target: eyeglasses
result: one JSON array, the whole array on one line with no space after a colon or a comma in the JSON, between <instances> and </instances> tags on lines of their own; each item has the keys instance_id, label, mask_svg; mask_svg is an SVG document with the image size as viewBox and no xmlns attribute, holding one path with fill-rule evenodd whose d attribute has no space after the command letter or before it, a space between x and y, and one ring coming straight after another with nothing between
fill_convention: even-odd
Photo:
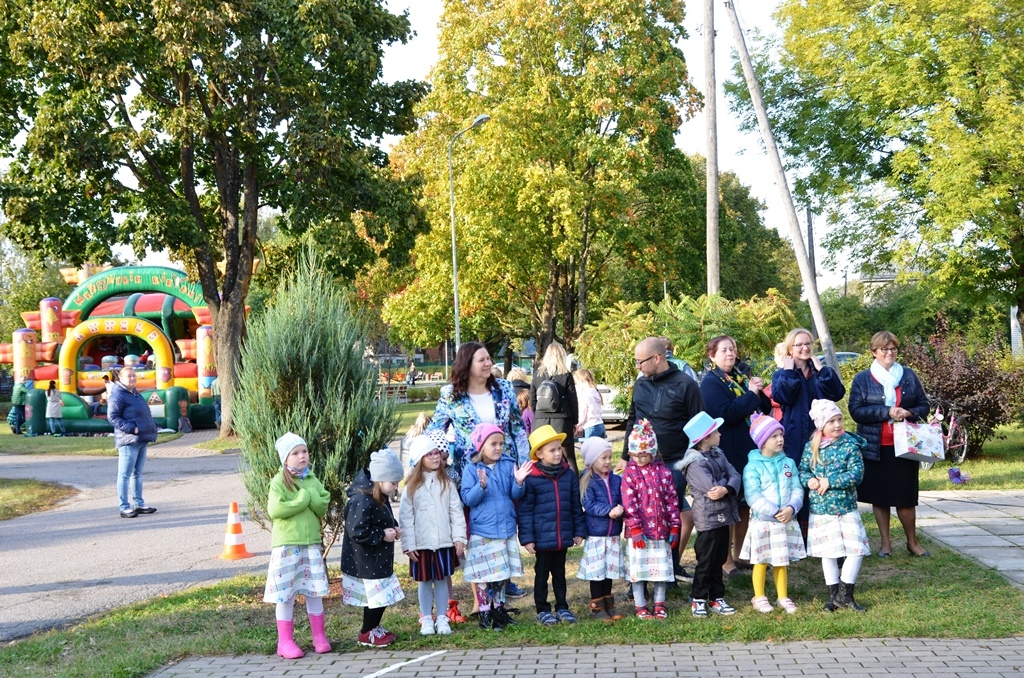
<instances>
[{"instance_id":1,"label":"eyeglasses","mask_svg":"<svg viewBox=\"0 0 1024 678\"><path fill-rule=\"evenodd\" d=\"M899 349L896 347L885 347L876 350L886 354L897 354Z\"/></svg>"},{"instance_id":2,"label":"eyeglasses","mask_svg":"<svg viewBox=\"0 0 1024 678\"><path fill-rule=\"evenodd\" d=\"M655 357L658 354L653 354L642 360L634 360L635 366L637 368L643 367L643 364Z\"/></svg>"},{"instance_id":3,"label":"eyeglasses","mask_svg":"<svg viewBox=\"0 0 1024 678\"><path fill-rule=\"evenodd\" d=\"M801 348L810 347L814 344L810 343L795 343L793 346L796 348Z\"/></svg>"}]
</instances>

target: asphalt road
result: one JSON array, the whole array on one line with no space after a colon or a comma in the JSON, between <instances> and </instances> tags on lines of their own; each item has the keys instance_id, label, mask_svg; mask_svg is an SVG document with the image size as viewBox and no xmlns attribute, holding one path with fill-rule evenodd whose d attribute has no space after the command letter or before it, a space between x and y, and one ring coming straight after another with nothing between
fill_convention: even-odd
<instances>
[{"instance_id":1,"label":"asphalt road","mask_svg":"<svg viewBox=\"0 0 1024 678\"><path fill-rule=\"evenodd\" d=\"M119 518L115 486L117 457L0 455L0 478L31 478L73 485L82 492L55 509L0 522L0 641L7 641L39 630L60 626L109 609L200 584L212 583L248 571L265 571L269 557L270 534L245 518L245 493L238 473L238 454L148 458L144 476L144 499L159 511L132 519ZM246 546L256 557L234 561L220 560L229 502L239 502Z\"/></svg>"}]
</instances>

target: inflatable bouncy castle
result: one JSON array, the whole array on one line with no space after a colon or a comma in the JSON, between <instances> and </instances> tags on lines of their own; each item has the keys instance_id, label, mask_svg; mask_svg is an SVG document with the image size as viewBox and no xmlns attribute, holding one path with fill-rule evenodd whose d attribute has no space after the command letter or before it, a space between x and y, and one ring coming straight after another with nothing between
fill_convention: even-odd
<instances>
[{"instance_id":1,"label":"inflatable bouncy castle","mask_svg":"<svg viewBox=\"0 0 1024 678\"><path fill-rule=\"evenodd\" d=\"M14 331L11 344L0 344L0 362L13 364L14 379L25 378L30 389L26 411L26 433L39 433L45 430L45 391L52 379L62 393L64 429L72 433L99 433L112 431L99 400L105 392L104 377L123 369L135 369L138 389L147 399L158 425L176 431L180 417L187 417L193 428L214 428L214 412L211 386L216 376L211 317L200 285L189 281L185 273L168 267L113 267L83 279L64 302L55 298L41 299L38 311L21 313L27 327Z\"/></svg>"}]
</instances>

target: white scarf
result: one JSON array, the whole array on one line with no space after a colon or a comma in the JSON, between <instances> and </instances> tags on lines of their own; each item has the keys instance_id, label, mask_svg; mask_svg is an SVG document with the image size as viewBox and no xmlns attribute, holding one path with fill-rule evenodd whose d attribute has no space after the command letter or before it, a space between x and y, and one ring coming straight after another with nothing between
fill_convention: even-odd
<instances>
[{"instance_id":1,"label":"white scarf","mask_svg":"<svg viewBox=\"0 0 1024 678\"><path fill-rule=\"evenodd\" d=\"M875 359L870 368L870 374L883 386L884 404L889 407L895 406L896 402L896 395L895 390L903 376L903 367L899 362L895 362L891 368L887 370Z\"/></svg>"}]
</instances>

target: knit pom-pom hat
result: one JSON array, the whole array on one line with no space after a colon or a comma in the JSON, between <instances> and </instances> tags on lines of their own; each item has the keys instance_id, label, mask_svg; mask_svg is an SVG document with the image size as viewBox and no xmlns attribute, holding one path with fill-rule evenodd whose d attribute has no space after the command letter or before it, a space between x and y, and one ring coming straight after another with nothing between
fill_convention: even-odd
<instances>
[{"instance_id":1,"label":"knit pom-pom hat","mask_svg":"<svg viewBox=\"0 0 1024 678\"><path fill-rule=\"evenodd\" d=\"M762 448L765 442L773 435L775 431L780 431L784 433L784 428L780 423L770 416L758 413L754 413L751 418L751 425L749 431L751 437L758 449Z\"/></svg>"},{"instance_id":2,"label":"knit pom-pom hat","mask_svg":"<svg viewBox=\"0 0 1024 678\"><path fill-rule=\"evenodd\" d=\"M842 417L842 412L836 403L830 400L820 399L814 399L811 403L809 415L815 425L816 429L821 430L829 420L838 415Z\"/></svg>"},{"instance_id":3,"label":"knit pom-pom hat","mask_svg":"<svg viewBox=\"0 0 1024 678\"><path fill-rule=\"evenodd\" d=\"M656 457L658 453L657 439L650 422L644 418L635 423L632 431L630 432L628 442L628 452L630 456L634 456L646 453Z\"/></svg>"}]
</instances>

